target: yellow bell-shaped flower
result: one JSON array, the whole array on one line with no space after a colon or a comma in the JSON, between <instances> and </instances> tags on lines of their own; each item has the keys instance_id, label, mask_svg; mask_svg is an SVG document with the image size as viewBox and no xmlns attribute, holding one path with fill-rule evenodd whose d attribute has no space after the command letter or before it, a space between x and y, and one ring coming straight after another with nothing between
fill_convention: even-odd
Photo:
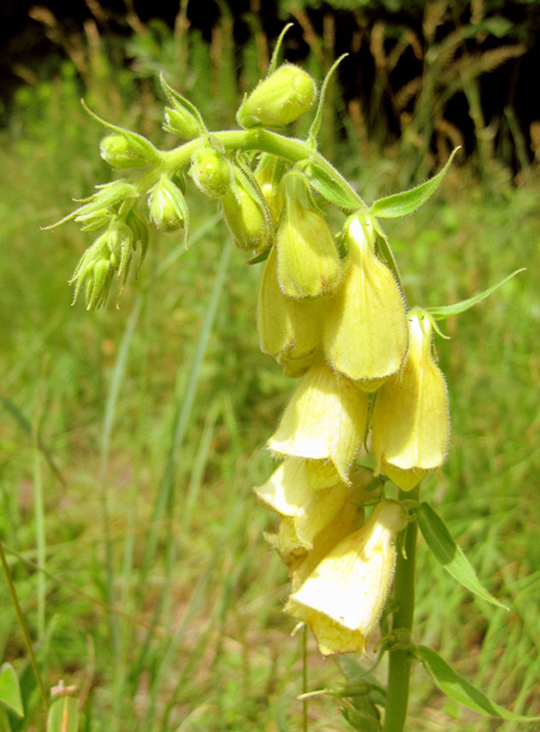
<instances>
[{"instance_id":1,"label":"yellow bell-shaped flower","mask_svg":"<svg viewBox=\"0 0 540 732\"><path fill-rule=\"evenodd\" d=\"M376 234L371 219L361 215L354 215L345 223L345 240L349 251L344 266L345 273L341 285L327 305L324 327L324 350L328 360L336 370L355 380L367 391L372 391L380 386L385 379L400 369L407 350L408 338L407 318L401 293L391 272L377 257L375 251Z\"/></svg>"},{"instance_id":2,"label":"yellow bell-shaped flower","mask_svg":"<svg viewBox=\"0 0 540 732\"><path fill-rule=\"evenodd\" d=\"M257 323L261 350L274 356L281 354L286 359L301 359L313 354L321 342L322 299L306 299L299 301L284 295L279 286L277 274L277 254L273 246L266 261L259 291L257 314Z\"/></svg>"},{"instance_id":3,"label":"yellow bell-shaped flower","mask_svg":"<svg viewBox=\"0 0 540 732\"><path fill-rule=\"evenodd\" d=\"M289 297L298 298L314 297L333 292L341 280L341 266L338 252L331 233L323 215L313 203L307 182L301 173L291 172L284 177L283 182L285 193L285 207L280 220L276 237L278 278L282 292Z\"/></svg>"},{"instance_id":4,"label":"yellow bell-shaped flower","mask_svg":"<svg viewBox=\"0 0 540 732\"><path fill-rule=\"evenodd\" d=\"M428 472L441 467L447 454L450 432L449 404L445 380L432 354L432 326L430 318L419 309L409 314L410 337L408 358L402 372L388 380L377 395L372 422L373 430L372 437L373 449L377 462L377 471L385 474L404 490L410 490L422 480Z\"/></svg>"},{"instance_id":5,"label":"yellow bell-shaped flower","mask_svg":"<svg viewBox=\"0 0 540 732\"><path fill-rule=\"evenodd\" d=\"M392 501L381 501L374 509L369 521L361 528L343 539L324 557L292 594L285 608L285 612L310 625L323 655L353 652L362 653L368 638L373 631L384 607L392 581L395 566L396 552L393 543L394 536L407 525L407 517L400 504Z\"/></svg>"},{"instance_id":6,"label":"yellow bell-shaped flower","mask_svg":"<svg viewBox=\"0 0 540 732\"><path fill-rule=\"evenodd\" d=\"M332 462L342 480L347 483L350 468L355 458L365 433L367 417L368 401L367 395L356 387L344 377L335 374L323 359L313 364L300 380L284 413L277 430L268 443L269 449L278 456L291 456Z\"/></svg>"}]
</instances>

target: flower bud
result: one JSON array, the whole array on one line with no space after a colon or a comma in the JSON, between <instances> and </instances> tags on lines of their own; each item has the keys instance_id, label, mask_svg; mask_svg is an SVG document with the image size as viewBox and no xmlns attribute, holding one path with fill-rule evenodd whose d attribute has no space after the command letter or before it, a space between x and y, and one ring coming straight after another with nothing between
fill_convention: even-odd
<instances>
[{"instance_id":1,"label":"flower bud","mask_svg":"<svg viewBox=\"0 0 540 732\"><path fill-rule=\"evenodd\" d=\"M159 153L153 145L145 138L137 134L128 132L120 133L115 132L109 135L102 140L100 144L100 153L102 158L110 165L115 168L124 169L147 166L158 161L160 157Z\"/></svg>"},{"instance_id":2,"label":"flower bud","mask_svg":"<svg viewBox=\"0 0 540 732\"><path fill-rule=\"evenodd\" d=\"M300 380L284 413L276 432L268 442L269 449L278 456L293 456L332 462L342 480L347 483L350 467L355 458L365 433L368 404L367 396L346 379L335 375L325 361L321 360L312 366Z\"/></svg>"},{"instance_id":3,"label":"flower bud","mask_svg":"<svg viewBox=\"0 0 540 732\"><path fill-rule=\"evenodd\" d=\"M257 323L261 350L274 356L280 354L286 360L293 359L297 360L313 354L320 344L321 340L322 299L305 299L298 301L284 295L279 286L277 275L277 263L276 248L272 247L265 266L259 291L257 314Z\"/></svg>"},{"instance_id":4,"label":"flower bud","mask_svg":"<svg viewBox=\"0 0 540 732\"><path fill-rule=\"evenodd\" d=\"M183 194L166 175L162 175L159 181L152 189L148 201L150 212L150 218L157 228L168 232L172 232L184 226L186 215L187 206Z\"/></svg>"},{"instance_id":5,"label":"flower bud","mask_svg":"<svg viewBox=\"0 0 540 732\"><path fill-rule=\"evenodd\" d=\"M192 178L199 190L213 200L222 199L228 190L231 182L231 166L225 155L210 145L206 144L197 148L193 153L190 171Z\"/></svg>"},{"instance_id":6,"label":"flower bud","mask_svg":"<svg viewBox=\"0 0 540 732\"><path fill-rule=\"evenodd\" d=\"M296 618L310 625L323 655L352 652L359 653L363 652L368 638L373 631L384 607L391 584L395 567L396 553L393 542L396 533L404 529L407 523L407 518L399 503L383 500L374 509L369 521L360 529L339 542L322 560L291 596L285 610Z\"/></svg>"},{"instance_id":7,"label":"flower bud","mask_svg":"<svg viewBox=\"0 0 540 732\"><path fill-rule=\"evenodd\" d=\"M328 360L336 370L355 380L368 392L379 387L386 378L400 369L407 350L408 338L408 325L402 297L397 284L389 269L375 255L375 231L370 220L360 215L356 215L349 218L345 226L345 238L348 250L343 281L333 297L328 301L324 326L324 350Z\"/></svg>"},{"instance_id":8,"label":"flower bud","mask_svg":"<svg viewBox=\"0 0 540 732\"><path fill-rule=\"evenodd\" d=\"M279 170L283 165L283 161L272 155L264 155L254 174L270 213L274 222L277 222L281 213L282 203L282 194Z\"/></svg>"},{"instance_id":9,"label":"flower bud","mask_svg":"<svg viewBox=\"0 0 540 732\"><path fill-rule=\"evenodd\" d=\"M429 471L439 468L443 465L447 452L450 433L449 404L444 376L435 362L432 352L432 325L428 316L420 310L409 313L409 325L410 331L408 359L402 371L387 381L377 395L372 421L373 429L372 439L374 452L377 462L377 471L385 474L405 491L411 489L421 481Z\"/></svg>"},{"instance_id":10,"label":"flower bud","mask_svg":"<svg viewBox=\"0 0 540 732\"><path fill-rule=\"evenodd\" d=\"M259 83L250 95L243 102L237 114L237 120L241 127L248 128L259 126L274 128L281 128L294 121L310 108L315 101L316 93L316 86L314 81L302 68L289 64L285 64Z\"/></svg>"},{"instance_id":11,"label":"flower bud","mask_svg":"<svg viewBox=\"0 0 540 732\"><path fill-rule=\"evenodd\" d=\"M195 138L204 133L204 131L201 127L199 120L190 112L186 108L179 105L177 108L165 108L165 122L164 129L177 135L184 140L190 140Z\"/></svg>"},{"instance_id":12,"label":"flower bud","mask_svg":"<svg viewBox=\"0 0 540 732\"><path fill-rule=\"evenodd\" d=\"M289 297L299 298L312 297L333 292L339 283L341 276L341 269L339 255L333 239L324 217L316 208L311 199L307 182L301 173L290 173L284 178L285 192L285 209L279 224L276 239L278 277L282 292Z\"/></svg>"},{"instance_id":13,"label":"flower bud","mask_svg":"<svg viewBox=\"0 0 540 732\"><path fill-rule=\"evenodd\" d=\"M243 250L263 249L268 246L272 229L271 218L263 198L259 192L244 173L238 166L233 166L233 173L230 187L222 199L224 217L237 246Z\"/></svg>"}]
</instances>

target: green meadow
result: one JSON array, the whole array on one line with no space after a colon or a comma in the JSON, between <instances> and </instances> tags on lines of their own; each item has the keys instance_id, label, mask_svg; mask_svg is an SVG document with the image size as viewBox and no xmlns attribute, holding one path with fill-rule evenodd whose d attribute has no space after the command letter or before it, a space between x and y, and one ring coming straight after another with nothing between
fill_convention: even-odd
<instances>
[{"instance_id":1,"label":"green meadow","mask_svg":"<svg viewBox=\"0 0 540 732\"><path fill-rule=\"evenodd\" d=\"M132 274L120 300L115 289L105 310L87 313L81 300L71 307L72 291L66 284L91 237L69 222L53 232L40 230L63 217L111 173L97 151L103 130L82 111L79 84L69 62L55 80L20 89L8 128L1 133L0 264L0 534L45 685L75 685L81 705L81 730L116 732L295 732L302 727L302 638L282 609L288 593L287 571L262 538L276 523L250 490L265 481L273 464L265 446L295 384L258 347L255 308L261 265L246 266L247 255L233 248L218 210L187 185L193 230L187 252L181 236L154 233L144 265ZM459 301L491 286L516 269L528 268L478 306L443 325L449 340L437 339L437 353L449 387L452 418L452 445L442 476L426 480L423 494L436 506L487 588L510 609L498 609L467 593L435 561L420 541L415 640L431 646L498 703L522 714L540 715L540 382L539 173L532 167L517 188L494 158L489 186L478 184L471 161L457 161L438 192L416 214L387 226L410 305L435 306ZM91 107L113 122L138 129L164 148L176 144L160 130L163 102L153 85L136 85L123 70L107 85L108 70L98 69L84 95ZM443 696L419 664L415 665L409 714L410 732L510 732L537 727L479 716ZM10 662L18 672L27 712L23 721L10 716L11 730L43 730L41 702L4 575L0 581L0 661ZM342 137L333 141L335 163L368 201L399 190L403 178L398 150L373 153L368 161ZM309 732L333 732L344 727L340 701L327 694L309 700ZM334 687L343 679L339 662L322 659L308 636L308 691ZM232 123L237 97L208 112L216 128ZM360 664L372 664L374 640Z\"/></svg>"}]
</instances>

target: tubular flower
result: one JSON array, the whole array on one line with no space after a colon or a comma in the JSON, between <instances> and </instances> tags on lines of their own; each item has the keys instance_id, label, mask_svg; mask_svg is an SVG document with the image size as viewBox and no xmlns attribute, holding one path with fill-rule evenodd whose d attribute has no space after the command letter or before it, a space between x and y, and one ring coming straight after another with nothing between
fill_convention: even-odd
<instances>
[{"instance_id":1,"label":"tubular flower","mask_svg":"<svg viewBox=\"0 0 540 732\"><path fill-rule=\"evenodd\" d=\"M242 250L265 249L269 244L272 231L272 220L264 199L262 195L239 167L235 165L232 170L231 186L222 198L224 218L237 246Z\"/></svg>"},{"instance_id":2,"label":"tubular flower","mask_svg":"<svg viewBox=\"0 0 540 732\"><path fill-rule=\"evenodd\" d=\"M396 553L393 543L394 536L406 526L407 518L401 506L397 502L383 500L375 507L369 520L363 527L342 539L319 563L292 594L286 606L285 611L310 625L323 655L350 652L363 652L368 638L373 631L384 607L391 584L395 567Z\"/></svg>"},{"instance_id":3,"label":"tubular flower","mask_svg":"<svg viewBox=\"0 0 540 732\"><path fill-rule=\"evenodd\" d=\"M377 395L373 416L373 447L377 462L377 471L385 474L404 490L410 490L422 480L428 472L441 467L447 454L450 432L449 404L445 380L432 354L432 325L429 317L419 310L409 313L410 338L408 359L402 372L388 381Z\"/></svg>"},{"instance_id":4,"label":"tubular flower","mask_svg":"<svg viewBox=\"0 0 540 732\"><path fill-rule=\"evenodd\" d=\"M268 448L278 456L292 456L332 462L342 480L347 483L350 467L357 453L366 428L368 402L367 395L358 389L345 378L335 374L324 361L320 360L312 366L301 379L283 415L277 430L268 443Z\"/></svg>"},{"instance_id":5,"label":"tubular flower","mask_svg":"<svg viewBox=\"0 0 540 732\"><path fill-rule=\"evenodd\" d=\"M402 296L391 272L375 255L375 232L372 222L364 216L356 215L349 218L345 226L345 239L348 249L348 255L344 266L346 270L342 283L332 299L328 301L324 332L324 350L328 360L336 370L355 380L368 391L378 388L385 379L399 370L405 357L408 341L408 325Z\"/></svg>"},{"instance_id":6,"label":"tubular flower","mask_svg":"<svg viewBox=\"0 0 540 732\"><path fill-rule=\"evenodd\" d=\"M284 177L285 197L285 207L280 220L276 237L278 276L281 290L286 296L298 299L332 293L341 280L341 268L339 255L332 236L324 217L312 201L308 184L303 175L291 171Z\"/></svg>"},{"instance_id":7,"label":"tubular flower","mask_svg":"<svg viewBox=\"0 0 540 732\"><path fill-rule=\"evenodd\" d=\"M284 351L283 357L297 359L312 355L321 343L320 328L322 299L306 299L298 301L284 295L280 289L277 274L277 259L275 247L273 247L266 261L259 292L257 318L260 347L263 352L276 356Z\"/></svg>"}]
</instances>

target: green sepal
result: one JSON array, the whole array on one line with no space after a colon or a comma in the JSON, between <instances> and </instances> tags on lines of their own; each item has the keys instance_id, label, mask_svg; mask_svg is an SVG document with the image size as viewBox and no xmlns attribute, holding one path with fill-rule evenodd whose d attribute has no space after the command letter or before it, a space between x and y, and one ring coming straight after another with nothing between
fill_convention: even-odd
<instances>
[{"instance_id":1,"label":"green sepal","mask_svg":"<svg viewBox=\"0 0 540 732\"><path fill-rule=\"evenodd\" d=\"M472 566L461 549L456 543L443 520L427 502L422 502L416 513L418 524L428 547L439 562L450 574L467 589L481 598L498 607L508 610L508 608L487 591L480 582Z\"/></svg>"},{"instance_id":2,"label":"green sepal","mask_svg":"<svg viewBox=\"0 0 540 732\"><path fill-rule=\"evenodd\" d=\"M519 273L525 271L526 268L522 268L515 271L496 284L484 291L472 297L458 303L452 305L428 308L425 309L432 319L436 321L444 320L451 317L459 314L469 309L489 296L496 290Z\"/></svg>"},{"instance_id":3,"label":"green sepal","mask_svg":"<svg viewBox=\"0 0 540 732\"><path fill-rule=\"evenodd\" d=\"M105 121L88 108L84 100L80 100L84 109L91 117L104 126L122 135L134 145L144 156L147 160L148 165L161 161L161 154L145 137L139 134Z\"/></svg>"},{"instance_id":4,"label":"green sepal","mask_svg":"<svg viewBox=\"0 0 540 732\"><path fill-rule=\"evenodd\" d=\"M246 262L247 265L253 265L261 263L265 261L268 257L272 248L270 246L263 251L259 254Z\"/></svg>"},{"instance_id":5,"label":"green sepal","mask_svg":"<svg viewBox=\"0 0 540 732\"><path fill-rule=\"evenodd\" d=\"M421 662L438 687L449 697L472 710L489 716L516 721L526 722L539 721L540 717L529 717L516 714L491 701L484 693L480 691L464 678L458 674L433 650L424 646L416 646L415 655Z\"/></svg>"},{"instance_id":6,"label":"green sepal","mask_svg":"<svg viewBox=\"0 0 540 732\"><path fill-rule=\"evenodd\" d=\"M5 705L8 709L21 718L24 716L24 711L19 682L16 672L11 664L5 662L0 669L0 702Z\"/></svg>"},{"instance_id":7,"label":"green sepal","mask_svg":"<svg viewBox=\"0 0 540 732\"><path fill-rule=\"evenodd\" d=\"M382 218L396 218L405 216L415 211L426 202L437 189L445 175L455 155L460 148L455 148L443 169L434 177L422 184L412 189L380 199L371 206L370 211L373 215Z\"/></svg>"},{"instance_id":8,"label":"green sepal","mask_svg":"<svg viewBox=\"0 0 540 732\"><path fill-rule=\"evenodd\" d=\"M288 31L294 24L291 22L286 25L283 29L276 43L272 56L268 69L267 74L267 78L276 70L279 59L280 50L285 36ZM245 95L244 101L246 97Z\"/></svg>"},{"instance_id":9,"label":"green sepal","mask_svg":"<svg viewBox=\"0 0 540 732\"><path fill-rule=\"evenodd\" d=\"M346 53L340 56L334 63L326 75L320 92L317 110L309 131L306 142L312 149L317 150L317 137L319 133L322 120L322 115L326 92L331 78L339 65L348 54Z\"/></svg>"},{"instance_id":10,"label":"green sepal","mask_svg":"<svg viewBox=\"0 0 540 732\"><path fill-rule=\"evenodd\" d=\"M199 134L209 133L203 119L197 107L175 90L169 86L164 77L163 71L161 72L159 77L161 86L170 103L179 111L183 111L194 117L199 126ZM163 126L167 131L176 132L166 125Z\"/></svg>"},{"instance_id":11,"label":"green sepal","mask_svg":"<svg viewBox=\"0 0 540 732\"><path fill-rule=\"evenodd\" d=\"M359 211L362 204L361 199L345 188L325 170L312 161L304 165L299 166L310 184L323 198L339 207Z\"/></svg>"},{"instance_id":12,"label":"green sepal","mask_svg":"<svg viewBox=\"0 0 540 732\"><path fill-rule=\"evenodd\" d=\"M47 732L78 732L79 724L79 716L77 699L71 696L61 696L54 700L49 710L47 726Z\"/></svg>"}]
</instances>

